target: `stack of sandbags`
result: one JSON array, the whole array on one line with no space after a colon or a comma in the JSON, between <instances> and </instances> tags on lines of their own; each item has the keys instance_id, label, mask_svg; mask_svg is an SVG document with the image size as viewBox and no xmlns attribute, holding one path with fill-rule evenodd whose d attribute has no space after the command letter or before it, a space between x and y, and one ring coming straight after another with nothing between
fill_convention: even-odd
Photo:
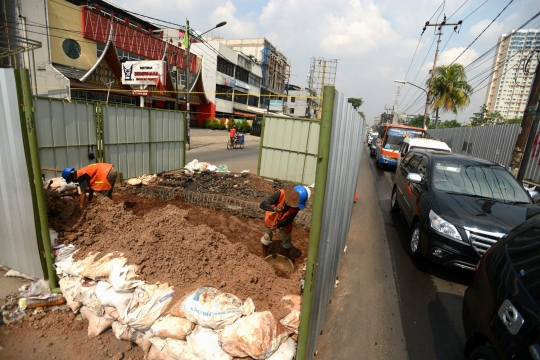
<instances>
[{"instance_id":1,"label":"stack of sandbags","mask_svg":"<svg viewBox=\"0 0 540 360\"><path fill-rule=\"evenodd\" d=\"M68 184L64 178L62 177L57 177L43 182L45 190L46 189L48 189L56 191L60 193L62 193L69 190L76 189L78 184L72 182Z\"/></svg>"}]
</instances>

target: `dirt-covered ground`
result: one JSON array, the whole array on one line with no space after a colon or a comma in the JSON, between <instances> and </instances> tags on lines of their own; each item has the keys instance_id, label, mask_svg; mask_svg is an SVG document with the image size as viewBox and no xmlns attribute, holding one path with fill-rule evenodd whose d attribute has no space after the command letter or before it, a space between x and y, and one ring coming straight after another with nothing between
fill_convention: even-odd
<instances>
[{"instance_id":1,"label":"dirt-covered ground","mask_svg":"<svg viewBox=\"0 0 540 360\"><path fill-rule=\"evenodd\" d=\"M169 201L126 194L116 193L113 201L88 206L84 211L79 209L76 197L63 198L55 192L46 194L50 227L59 232L59 242L71 243L81 250L75 255L79 259L93 252L122 252L129 263L138 265L141 278L149 283L166 282L174 286L175 294L171 306L184 295L202 286L212 286L243 298L252 297L257 311L270 310L278 319L288 314L289 310L281 300L284 295L300 294L300 283L307 253L308 231L297 227L293 231L293 249L290 255L294 257L295 269L292 274L284 274L278 269L273 268L262 260L260 239L264 226L261 220L238 217L186 203L179 199ZM0 358L19 359L27 358L52 359L142 358L144 353L135 345L116 339L112 333L106 332L93 340L86 337L87 323L69 312L57 312L52 314L28 316L18 324L0 327ZM255 177L260 183L253 188L264 188L246 195L246 199L259 200L274 192L272 184ZM270 252L277 252L280 248L279 234L275 235ZM245 176L242 181L251 180L251 176Z\"/></svg>"}]
</instances>

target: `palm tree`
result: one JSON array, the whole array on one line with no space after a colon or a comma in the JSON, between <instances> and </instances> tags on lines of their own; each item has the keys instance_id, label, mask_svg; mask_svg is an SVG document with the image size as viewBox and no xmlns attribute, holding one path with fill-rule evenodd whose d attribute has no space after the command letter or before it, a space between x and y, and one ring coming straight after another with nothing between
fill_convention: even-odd
<instances>
[{"instance_id":1,"label":"palm tree","mask_svg":"<svg viewBox=\"0 0 540 360\"><path fill-rule=\"evenodd\" d=\"M453 64L448 66L444 65L436 68L433 81L432 94L432 106L436 111L435 129L437 128L439 115L439 109L443 112L451 112L455 114L470 104L470 95L472 95L473 88L467 82L467 77L463 65L459 64ZM426 83L429 88L430 82L429 78Z\"/></svg>"}]
</instances>

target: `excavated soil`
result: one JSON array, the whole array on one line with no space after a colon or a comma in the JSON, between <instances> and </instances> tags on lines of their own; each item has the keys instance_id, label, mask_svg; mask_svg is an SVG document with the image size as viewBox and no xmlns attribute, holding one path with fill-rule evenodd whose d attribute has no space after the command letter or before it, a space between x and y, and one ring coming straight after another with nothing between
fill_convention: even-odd
<instances>
[{"instance_id":1,"label":"excavated soil","mask_svg":"<svg viewBox=\"0 0 540 360\"><path fill-rule=\"evenodd\" d=\"M185 203L180 200L167 201L124 194L115 196L115 202L107 201L101 204L92 204L82 214L72 207L77 207L76 200L56 198L51 194L47 198L54 214L54 208L73 214L73 218L51 220L51 226L60 233L59 242L72 243L81 250L75 255L78 260L91 253L100 252L104 255L110 252L121 251L130 263L138 265L141 278L150 283L166 282L174 286L175 294L171 305L186 294L202 286L212 286L243 298L252 297L258 311L270 310L279 319L290 312L280 298L290 294L300 294L300 282L307 252L308 231L298 228L293 229L293 242L295 246L290 255L297 258L293 274L286 274L280 269L275 269L262 260L260 240L264 226L261 220L242 218ZM279 234L276 234L270 252L280 249Z\"/></svg>"},{"instance_id":2,"label":"excavated soil","mask_svg":"<svg viewBox=\"0 0 540 360\"><path fill-rule=\"evenodd\" d=\"M182 187L189 190L207 193L219 194L233 197L248 201L260 202L272 194L275 190L299 184L280 181L267 181L255 175L246 173L241 174L233 173L220 173L205 171L200 173L190 174L185 174L181 171L174 171L160 174L155 184L161 186L178 187Z\"/></svg>"}]
</instances>

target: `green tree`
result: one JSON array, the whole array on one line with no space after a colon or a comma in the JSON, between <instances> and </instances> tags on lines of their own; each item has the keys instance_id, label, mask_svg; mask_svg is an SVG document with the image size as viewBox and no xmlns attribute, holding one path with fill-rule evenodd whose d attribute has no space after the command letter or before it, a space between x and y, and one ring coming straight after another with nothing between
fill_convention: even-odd
<instances>
[{"instance_id":1,"label":"green tree","mask_svg":"<svg viewBox=\"0 0 540 360\"><path fill-rule=\"evenodd\" d=\"M446 128L454 128L461 127L462 125L461 123L456 120L447 120L445 121L440 123L439 128L443 129Z\"/></svg>"},{"instance_id":2,"label":"green tree","mask_svg":"<svg viewBox=\"0 0 540 360\"><path fill-rule=\"evenodd\" d=\"M459 64L453 64L448 66L444 65L436 68L434 78L432 90L432 106L436 112L436 128L439 117L439 111L444 112L451 112L456 114L470 104L470 99L473 89L467 82L467 77L463 65ZM429 78L426 83L429 88L430 83Z\"/></svg>"},{"instance_id":3,"label":"green tree","mask_svg":"<svg viewBox=\"0 0 540 360\"><path fill-rule=\"evenodd\" d=\"M381 124L388 123L390 123L392 121L393 115L391 114L383 113L380 115L381 119Z\"/></svg>"},{"instance_id":4,"label":"green tree","mask_svg":"<svg viewBox=\"0 0 540 360\"><path fill-rule=\"evenodd\" d=\"M480 107L480 111L476 113L475 112L471 118L470 126L475 126L500 125L501 125L510 123L505 120L501 113L499 111L489 112L485 104ZM519 119L513 119L511 123L521 123L521 120L514 122Z\"/></svg>"},{"instance_id":5,"label":"green tree","mask_svg":"<svg viewBox=\"0 0 540 360\"><path fill-rule=\"evenodd\" d=\"M488 113L487 116L487 121L489 125L501 125L506 124L506 122L504 118L500 112L498 111L493 111L495 112Z\"/></svg>"},{"instance_id":6,"label":"green tree","mask_svg":"<svg viewBox=\"0 0 540 360\"><path fill-rule=\"evenodd\" d=\"M483 126L488 125L487 120L488 122L487 116L486 116L488 112L487 107L485 104L480 107L480 111L472 114L474 115L469 119L471 120L470 125L473 126Z\"/></svg>"},{"instance_id":7,"label":"green tree","mask_svg":"<svg viewBox=\"0 0 540 360\"><path fill-rule=\"evenodd\" d=\"M416 127L423 128L423 123L424 115L417 115L407 123L407 125ZM427 116L426 121L426 125L429 129L431 125L429 116Z\"/></svg>"},{"instance_id":8,"label":"green tree","mask_svg":"<svg viewBox=\"0 0 540 360\"><path fill-rule=\"evenodd\" d=\"M362 98L348 98L348 103L351 103L354 109L357 110L364 102Z\"/></svg>"},{"instance_id":9,"label":"green tree","mask_svg":"<svg viewBox=\"0 0 540 360\"><path fill-rule=\"evenodd\" d=\"M510 119L505 121L506 124L521 124L522 120L521 118L516 118L514 119Z\"/></svg>"}]
</instances>

